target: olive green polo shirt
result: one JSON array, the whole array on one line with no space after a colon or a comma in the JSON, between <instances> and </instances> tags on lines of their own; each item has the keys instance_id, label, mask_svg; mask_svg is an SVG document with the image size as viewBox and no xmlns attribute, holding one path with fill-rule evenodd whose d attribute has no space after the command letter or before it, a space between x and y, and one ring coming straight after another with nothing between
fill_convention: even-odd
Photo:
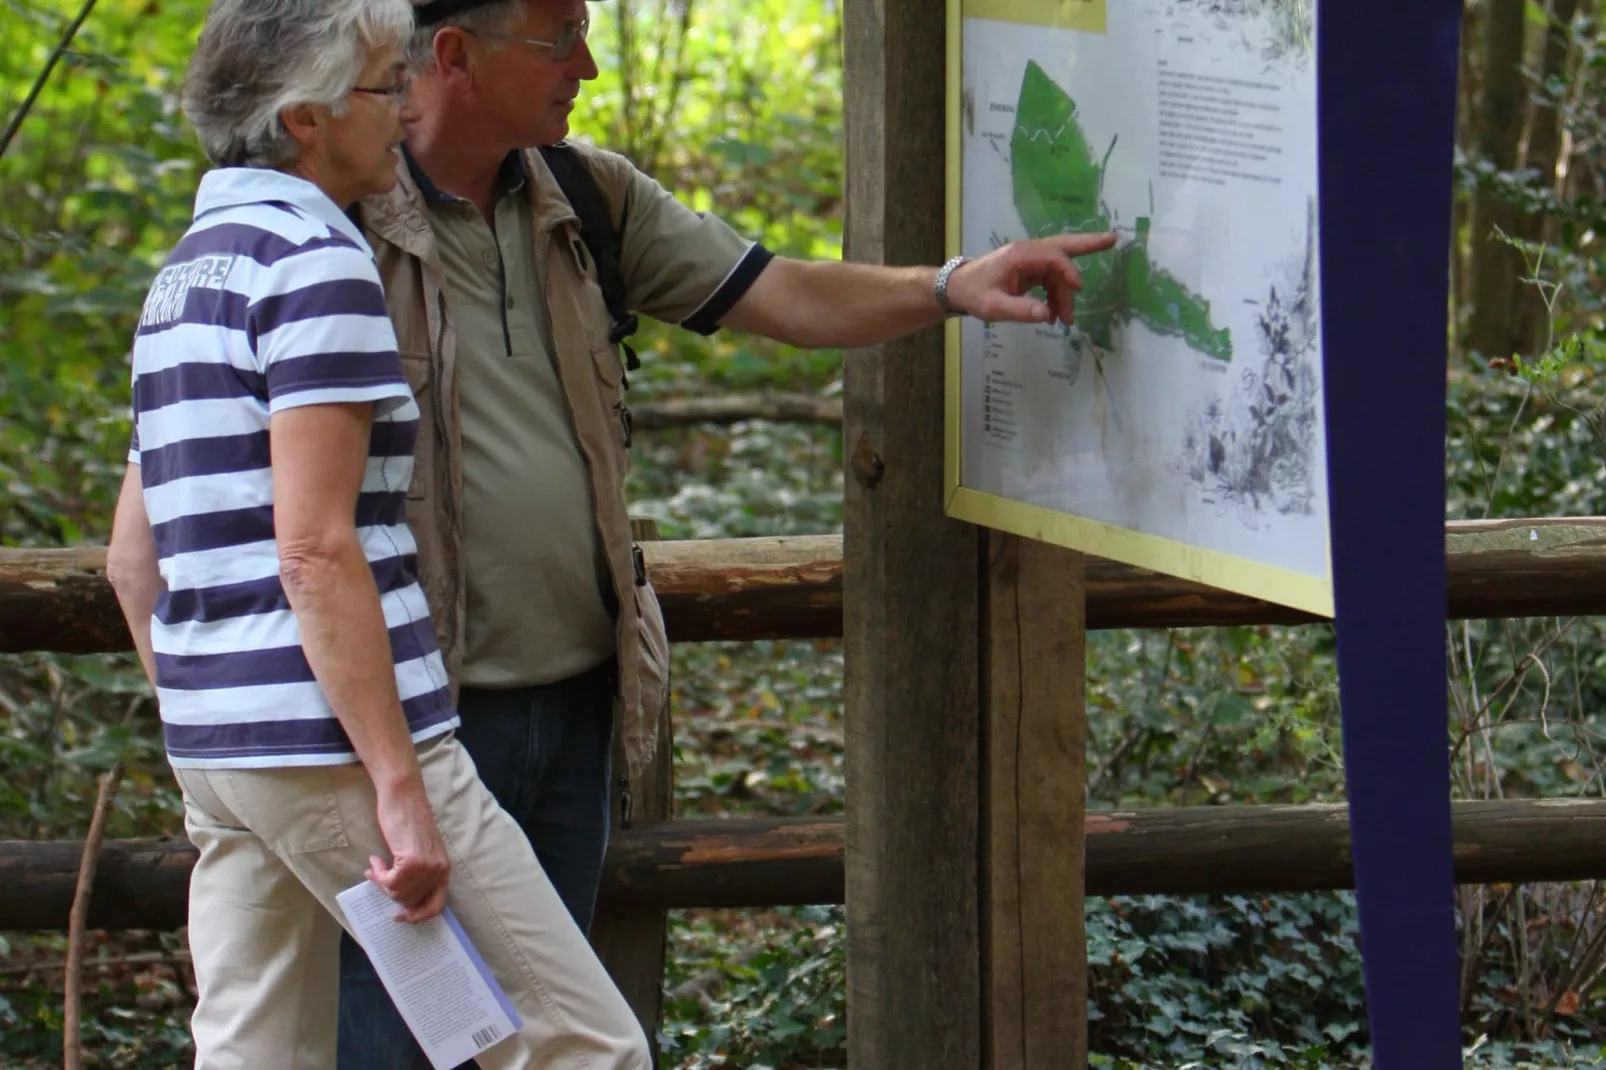
<instances>
[{"instance_id":1,"label":"olive green polo shirt","mask_svg":"<svg viewBox=\"0 0 1606 1070\"><path fill-rule=\"evenodd\" d=\"M551 682L585 671L612 656L617 645L606 562L592 502L589 476L554 365L542 274L535 257L532 212L523 160L512 153L502 167L491 221L486 220L472 202L441 192L409 157L436 240L455 331L462 456L466 631L461 683L471 687L513 687ZM630 304L636 312L710 334L771 256L712 215L692 212L645 174L632 170L621 262Z\"/></svg>"}]
</instances>

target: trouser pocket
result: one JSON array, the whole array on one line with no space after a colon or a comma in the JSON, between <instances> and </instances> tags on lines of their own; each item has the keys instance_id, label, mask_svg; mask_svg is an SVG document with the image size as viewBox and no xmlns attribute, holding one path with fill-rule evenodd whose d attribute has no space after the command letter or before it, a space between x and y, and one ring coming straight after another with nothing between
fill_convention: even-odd
<instances>
[{"instance_id":1,"label":"trouser pocket","mask_svg":"<svg viewBox=\"0 0 1606 1070\"><path fill-rule=\"evenodd\" d=\"M224 774L234 808L244 824L281 857L348 847L349 841L339 802L334 773L328 766L278 769L235 769Z\"/></svg>"}]
</instances>

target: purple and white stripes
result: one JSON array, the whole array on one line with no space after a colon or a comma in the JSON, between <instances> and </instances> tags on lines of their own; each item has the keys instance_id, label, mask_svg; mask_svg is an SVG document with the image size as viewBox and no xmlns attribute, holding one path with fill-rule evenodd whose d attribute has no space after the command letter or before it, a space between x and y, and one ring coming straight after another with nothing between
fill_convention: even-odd
<instances>
[{"instance_id":1,"label":"purple and white stripes","mask_svg":"<svg viewBox=\"0 0 1606 1070\"><path fill-rule=\"evenodd\" d=\"M382 289L367 242L346 216L313 184L281 172L228 167L207 173L198 190L194 224L173 250L149 291L133 346L134 437L128 459L138 465L166 589L151 620L158 693L169 759L177 766L250 767L341 763L357 760L300 647L300 629L282 588L274 533L269 422L273 412L320 403L374 402L376 411L364 479L355 510L358 534L380 593L403 708L415 740L426 739L458 723L417 572L417 547L405 522L405 500L420 415L403 375Z\"/></svg>"}]
</instances>

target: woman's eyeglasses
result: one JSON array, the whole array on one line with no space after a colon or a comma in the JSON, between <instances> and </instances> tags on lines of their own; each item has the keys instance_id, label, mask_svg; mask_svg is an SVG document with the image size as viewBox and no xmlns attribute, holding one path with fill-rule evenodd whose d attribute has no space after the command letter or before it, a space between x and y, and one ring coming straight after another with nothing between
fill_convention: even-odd
<instances>
[{"instance_id":1,"label":"woman's eyeglasses","mask_svg":"<svg viewBox=\"0 0 1606 1070\"><path fill-rule=\"evenodd\" d=\"M381 87L374 87L352 86L351 92L377 96L388 97L392 103L398 106L404 105L410 88L410 79L404 79L392 85Z\"/></svg>"}]
</instances>

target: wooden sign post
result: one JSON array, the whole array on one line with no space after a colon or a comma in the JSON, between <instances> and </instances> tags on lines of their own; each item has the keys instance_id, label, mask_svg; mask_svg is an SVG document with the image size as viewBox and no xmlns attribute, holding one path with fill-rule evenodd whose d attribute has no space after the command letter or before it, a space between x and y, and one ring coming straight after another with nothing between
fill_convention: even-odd
<instances>
[{"instance_id":1,"label":"wooden sign post","mask_svg":"<svg viewBox=\"0 0 1606 1070\"><path fill-rule=\"evenodd\" d=\"M1083 607L1080 554L985 531L943 514L944 338L935 330L874 349L849 353L845 362L846 509L843 550L847 795L845 872L848 946L848 1062L856 1070L1021 1070L1027 1066L1076 1070L1085 1065L1085 950L1082 934ZM845 8L847 258L889 264L936 264L944 257L946 10L944 0L857 0Z\"/></svg>"},{"instance_id":2,"label":"wooden sign post","mask_svg":"<svg viewBox=\"0 0 1606 1070\"><path fill-rule=\"evenodd\" d=\"M1083 554L1001 532L988 532L984 611L981 775L983 1067L995 1070L1047 1067L1081 1070L1087 1062L1087 961L1084 920L1086 741L1085 600Z\"/></svg>"}]
</instances>

